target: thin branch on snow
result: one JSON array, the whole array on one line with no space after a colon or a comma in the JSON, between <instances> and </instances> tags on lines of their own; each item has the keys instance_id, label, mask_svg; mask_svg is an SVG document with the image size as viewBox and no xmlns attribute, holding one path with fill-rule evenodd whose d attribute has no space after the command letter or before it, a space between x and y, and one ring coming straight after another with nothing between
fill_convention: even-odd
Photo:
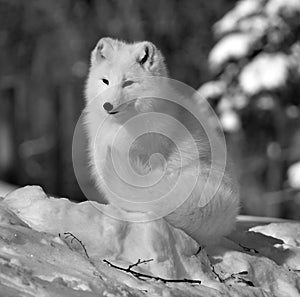
<instances>
[{"instance_id":1,"label":"thin branch on snow","mask_svg":"<svg viewBox=\"0 0 300 297\"><path fill-rule=\"evenodd\" d=\"M228 277L224 279L215 271L215 267L211 264L210 266L211 266L212 271L216 276L221 283L225 283L229 281L230 280L237 280L238 283L243 283L249 286L255 287L254 286L253 282L249 280L242 277L244 275L248 275L248 272L246 271L240 271L242 272L232 274Z\"/></svg>"},{"instance_id":2,"label":"thin branch on snow","mask_svg":"<svg viewBox=\"0 0 300 297\"><path fill-rule=\"evenodd\" d=\"M220 276L215 270L215 268L211 263L210 266L212 270L212 271L218 279L219 281L223 283L224 281Z\"/></svg>"},{"instance_id":3,"label":"thin branch on snow","mask_svg":"<svg viewBox=\"0 0 300 297\"><path fill-rule=\"evenodd\" d=\"M80 240L74 235L70 232L64 232L65 239L67 239L71 237L72 238L71 241L71 245L73 241L76 240L81 246L82 247L87 258L89 258L89 256L86 249L85 245L83 244L81 240ZM59 237L61 236L59 232Z\"/></svg>"},{"instance_id":4,"label":"thin branch on snow","mask_svg":"<svg viewBox=\"0 0 300 297\"><path fill-rule=\"evenodd\" d=\"M237 280L238 283L243 283L249 286L254 287L255 287L255 286L252 281L249 280L239 276L248 275L248 272L247 271L243 271L235 274L232 274L228 277L223 280L223 282L226 282L230 280Z\"/></svg>"},{"instance_id":5,"label":"thin branch on snow","mask_svg":"<svg viewBox=\"0 0 300 297\"><path fill-rule=\"evenodd\" d=\"M140 261L142 260L139 259L135 264L130 265L126 268L121 267L114 264L113 264L107 260L104 259L103 262L104 262L113 268L132 274L135 277L141 280L151 279L165 283L186 283L197 284L201 284L201 280L181 279L167 279L142 273L132 270L132 267L136 267L141 264L146 263L150 261L153 261L153 259Z\"/></svg>"},{"instance_id":6,"label":"thin branch on snow","mask_svg":"<svg viewBox=\"0 0 300 297\"><path fill-rule=\"evenodd\" d=\"M289 271L299 273L300 271L300 269L294 269L288 268Z\"/></svg>"}]
</instances>

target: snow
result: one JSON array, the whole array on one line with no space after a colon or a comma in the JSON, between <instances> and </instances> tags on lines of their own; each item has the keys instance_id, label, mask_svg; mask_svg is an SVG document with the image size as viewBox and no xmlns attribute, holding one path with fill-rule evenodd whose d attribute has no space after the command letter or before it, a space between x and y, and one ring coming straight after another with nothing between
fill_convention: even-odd
<instances>
[{"instance_id":1,"label":"snow","mask_svg":"<svg viewBox=\"0 0 300 297\"><path fill-rule=\"evenodd\" d=\"M291 48L291 53L290 58L293 69L294 69L298 76L300 76L300 43L299 41L295 43L294 43Z\"/></svg>"},{"instance_id":2,"label":"snow","mask_svg":"<svg viewBox=\"0 0 300 297\"><path fill-rule=\"evenodd\" d=\"M285 110L288 117L292 119L294 119L298 118L299 114L299 112L298 107L294 105L291 105L285 108L287 109Z\"/></svg>"},{"instance_id":3,"label":"snow","mask_svg":"<svg viewBox=\"0 0 300 297\"><path fill-rule=\"evenodd\" d=\"M288 179L290 186L296 189L300 189L300 162L297 162L290 166L287 173L288 177Z\"/></svg>"},{"instance_id":4,"label":"snow","mask_svg":"<svg viewBox=\"0 0 300 297\"><path fill-rule=\"evenodd\" d=\"M249 97L244 94L240 91L238 92L234 92L236 93L232 94L231 100L233 105L236 109L242 109L246 107L248 105L249 101Z\"/></svg>"},{"instance_id":5,"label":"snow","mask_svg":"<svg viewBox=\"0 0 300 297\"><path fill-rule=\"evenodd\" d=\"M268 19L263 15L269 16L273 18L281 14L288 17L293 16L300 12L300 0L269 0L264 6L264 1L256 0L245 0L243 1L239 1L237 5L230 11L220 20L214 25L214 30L217 36L222 36L226 34L230 33L236 30L246 31L254 33L258 33L260 36L268 27Z\"/></svg>"},{"instance_id":6,"label":"snow","mask_svg":"<svg viewBox=\"0 0 300 297\"><path fill-rule=\"evenodd\" d=\"M267 2L265 9L266 13L271 16L277 15L281 13L282 13L288 16L292 16L300 12L300 1L298 0L271 0Z\"/></svg>"},{"instance_id":7,"label":"snow","mask_svg":"<svg viewBox=\"0 0 300 297\"><path fill-rule=\"evenodd\" d=\"M40 187L29 186L17 190L7 196L0 203L0 283L4 285L3 294L10 292L17 297L19 292L24 292L30 296L175 296L250 296L264 296L287 297L299 296L300 290L299 274L300 262L300 223L279 223L251 228L250 232L245 230L245 222L228 238L216 245L199 248L198 244L182 231L171 226L163 219L142 223L130 223L124 219L140 217L147 219L148 214L124 212L109 205L102 205L95 202L74 203L65 198L58 199L47 196ZM201 280L201 284L175 283L139 279L130 274L103 263L104 258L117 267L125 268L139 260L153 260L133 268L135 271L168 279L180 279ZM70 232L83 243L64 236L64 232ZM125 220L119 220L112 218L118 216ZM85 254L82 243L87 252Z\"/></svg>"},{"instance_id":8,"label":"snow","mask_svg":"<svg viewBox=\"0 0 300 297\"><path fill-rule=\"evenodd\" d=\"M240 20L249 16L253 14L255 14L259 13L262 9L262 1L258 0L242 0L244 1L239 1L235 8L229 12L219 21L215 24L214 29L216 34L218 35L222 35L234 30Z\"/></svg>"},{"instance_id":9,"label":"snow","mask_svg":"<svg viewBox=\"0 0 300 297\"><path fill-rule=\"evenodd\" d=\"M276 238L283 240L285 244L296 247L300 246L300 233L299 224L295 223L287 223L287 222L283 224L281 223L274 223L270 224L267 226L257 226L250 229L250 231L257 232Z\"/></svg>"},{"instance_id":10,"label":"snow","mask_svg":"<svg viewBox=\"0 0 300 297\"><path fill-rule=\"evenodd\" d=\"M256 40L256 37L247 34L239 33L235 33L224 37L214 46L209 55L209 63L212 69L217 69L229 60L234 59L238 60L248 54L252 46Z\"/></svg>"},{"instance_id":11,"label":"snow","mask_svg":"<svg viewBox=\"0 0 300 297\"><path fill-rule=\"evenodd\" d=\"M259 97L257 101L257 106L259 109L266 110L272 110L275 106L274 98L272 96L268 95L263 95Z\"/></svg>"},{"instance_id":12,"label":"snow","mask_svg":"<svg viewBox=\"0 0 300 297\"><path fill-rule=\"evenodd\" d=\"M258 56L251 62L243 68L239 78L239 82L243 90L250 95L254 95L264 90L275 90L283 86L286 82L288 76L289 66L289 60L287 56L283 53L271 54L263 53Z\"/></svg>"},{"instance_id":13,"label":"snow","mask_svg":"<svg viewBox=\"0 0 300 297\"><path fill-rule=\"evenodd\" d=\"M198 89L198 93L203 97L206 99L214 99L220 97L224 92L226 88L226 86L225 82L221 81L211 81L206 83L205 83Z\"/></svg>"},{"instance_id":14,"label":"snow","mask_svg":"<svg viewBox=\"0 0 300 297\"><path fill-rule=\"evenodd\" d=\"M218 112L221 113L228 111L231 111L233 107L233 104L229 97L225 96L220 100L220 101L217 108L218 108Z\"/></svg>"},{"instance_id":15,"label":"snow","mask_svg":"<svg viewBox=\"0 0 300 297\"><path fill-rule=\"evenodd\" d=\"M94 203L89 201L78 204L71 202L67 199L48 198L40 187L27 187L16 191L6 197L5 202L13 210L17 212L19 217L27 224L36 230L50 233L56 235L59 233L70 232L83 241L90 256L105 257L109 259L118 260L128 264L135 262L138 258L145 259L153 258L156 262L154 266L153 262L143 266L148 267L149 271L159 276L164 277L182 278L187 277L196 279L201 276L190 271L187 259L183 254L190 255L195 254L199 247L197 243L183 232L177 229L171 229L169 225L163 220L158 220L153 223L136 224L114 219L113 217L123 217L128 220L134 216L140 216L147 220L147 214L137 213L128 213L108 205ZM172 265L175 260L175 255L177 259L177 266ZM111 213L111 217L104 214L105 213ZM185 267L185 273L182 272L182 267ZM175 239L177 245L172 245ZM99 245L99 242L104 242L105 244Z\"/></svg>"},{"instance_id":16,"label":"snow","mask_svg":"<svg viewBox=\"0 0 300 297\"><path fill-rule=\"evenodd\" d=\"M240 129L241 125L241 123L239 117L236 112L232 110L230 110L223 112L220 116L220 121L222 125L224 131L229 132L231 133L236 132Z\"/></svg>"},{"instance_id":17,"label":"snow","mask_svg":"<svg viewBox=\"0 0 300 297\"><path fill-rule=\"evenodd\" d=\"M255 16L244 19L239 22L237 28L241 31L245 33L254 34L254 35L262 37L267 31L267 30L270 26L271 25L269 21L265 16L261 15L255 15Z\"/></svg>"}]
</instances>

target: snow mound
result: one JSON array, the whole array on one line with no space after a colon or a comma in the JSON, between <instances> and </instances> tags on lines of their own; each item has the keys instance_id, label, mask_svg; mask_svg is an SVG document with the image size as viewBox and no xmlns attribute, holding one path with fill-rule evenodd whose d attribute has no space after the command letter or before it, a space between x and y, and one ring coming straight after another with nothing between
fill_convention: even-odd
<instances>
[{"instance_id":1,"label":"snow mound","mask_svg":"<svg viewBox=\"0 0 300 297\"><path fill-rule=\"evenodd\" d=\"M155 274L161 277L183 278L188 277L197 278L201 276L189 270L189 266L185 255L192 255L197 252L199 245L182 231L177 229L172 228L163 220L158 220L154 222L147 222L147 214L139 213L128 213L116 208L111 205L106 205L88 201L77 204L63 198L58 199L50 197L48 198L40 187L26 187L15 191L7 196L4 201L11 210L15 211L22 220L32 228L38 231L47 232L55 235L62 234L67 231L71 233L84 242L90 257L106 257L109 259L118 260L128 264L135 262L138 258L145 259L153 258L156 263L148 263L146 267ZM127 222L135 216L144 217L145 223L136 224ZM118 220L113 217L123 217L125 220ZM178 265L174 266L175 256ZM111 217L106 214L111 213Z\"/></svg>"},{"instance_id":2,"label":"snow mound","mask_svg":"<svg viewBox=\"0 0 300 297\"><path fill-rule=\"evenodd\" d=\"M299 224L297 223L287 223L283 224L277 223L273 223L266 226L257 226L250 229L250 231L257 232L276 238L283 240L284 243L295 247L300 247L300 231Z\"/></svg>"},{"instance_id":3,"label":"snow mound","mask_svg":"<svg viewBox=\"0 0 300 297\"><path fill-rule=\"evenodd\" d=\"M124 212L110 205L101 205L95 202L74 203L65 198L57 199L46 195L40 187L25 187L10 193L0 203L0 288L4 295L17 295L21 292L31 296L198 296L279 296L285 297L300 296L300 223L288 224L281 223L255 227L246 232L241 225L228 239L224 239L219 245L201 247L191 238L182 231L171 226L165 220L147 221L148 214ZM145 223L133 223L129 220L141 216ZM123 220L115 220L116 214Z\"/></svg>"},{"instance_id":4,"label":"snow mound","mask_svg":"<svg viewBox=\"0 0 300 297\"><path fill-rule=\"evenodd\" d=\"M250 95L256 94L264 90L275 90L283 86L286 82L288 76L289 66L289 61L288 57L284 54L280 53L274 54L264 54L266 53L258 55L254 60L244 67L240 75L239 80L241 86L244 91Z\"/></svg>"}]
</instances>

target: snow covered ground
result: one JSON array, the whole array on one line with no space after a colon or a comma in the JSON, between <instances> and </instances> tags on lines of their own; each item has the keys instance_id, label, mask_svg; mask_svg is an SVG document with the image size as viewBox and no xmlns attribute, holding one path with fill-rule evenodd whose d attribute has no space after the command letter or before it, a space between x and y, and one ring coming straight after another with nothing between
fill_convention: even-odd
<instances>
[{"instance_id":1,"label":"snow covered ground","mask_svg":"<svg viewBox=\"0 0 300 297\"><path fill-rule=\"evenodd\" d=\"M276 223L254 227L249 231L245 231L246 222L240 222L236 231L227 239L215 246L202 247L182 231L172 227L164 219L142 223L132 223L125 221L135 216L143 217L147 222L147 214L124 212L108 205L102 205L92 202L74 203L64 198L58 199L47 196L40 187L25 187L10 193L0 203L0 296L182 296L280 296L285 297L300 296L300 223ZM124 220L114 219L116 211ZM111 218L106 213L112 213Z\"/></svg>"}]
</instances>

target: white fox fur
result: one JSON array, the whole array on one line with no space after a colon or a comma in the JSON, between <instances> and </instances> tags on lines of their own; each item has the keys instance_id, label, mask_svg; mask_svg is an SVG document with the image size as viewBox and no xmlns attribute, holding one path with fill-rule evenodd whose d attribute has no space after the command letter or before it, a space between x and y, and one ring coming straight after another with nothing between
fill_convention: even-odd
<instances>
[{"instance_id":1,"label":"white fox fur","mask_svg":"<svg viewBox=\"0 0 300 297\"><path fill-rule=\"evenodd\" d=\"M157 214L157 217L165 215L165 219L174 226L183 230L201 244L208 244L217 240L222 236L228 234L234 227L235 221L239 206L238 188L234 179L231 174L227 164L225 171L218 167L211 168L211 157L210 146L206 132L196 119L185 108L173 102L159 99L147 95L168 81L160 80L161 84L156 84L149 77L168 76L163 56L157 48L150 42L141 42L130 44L109 38L102 38L98 43L91 56L91 65L86 87L86 122L89 139L90 162L92 167L92 171L98 188L108 201L128 211L139 211ZM134 127L125 124L135 116L151 114L152 111L166 114L166 118L157 119L140 122L141 128L147 131L161 131L168 134L170 138L165 137L156 133L148 133L138 138L133 142L128 155L125 149L126 143L132 136ZM122 181L114 169L115 165L121 167L126 157L128 157L133 170L148 182L146 175L152 170L152 178L166 174L157 187L137 187L133 184L138 179L128 171L120 169L126 176L126 182ZM128 203L126 197L132 201L139 202L146 202L154 198L158 198L168 192L172 193L172 188L179 175L181 182L174 195L169 193L163 201L158 200L152 203ZM206 197L202 195L204 184L208 181L208 188L216 192L213 197ZM158 159L149 160L154 153L159 153L166 161L162 167ZM182 132L179 123L183 124L193 136L193 141ZM198 108L192 98L180 98L191 105L194 110ZM109 103L112 114L103 108L103 103ZM114 142L119 130L124 125L123 134ZM199 199L207 199L208 203L199 206ZM213 137L217 139L217 133L211 129L209 133L213 133ZM117 195L125 196L125 200L116 199ZM179 144L180 148L174 146L174 141ZM169 117L179 121L168 121ZM207 178L211 169L212 177ZM200 174L197 166L200 161ZM226 149L219 146L217 150ZM217 185L220 179L222 184ZM197 150L192 149L196 145Z\"/></svg>"}]
</instances>

